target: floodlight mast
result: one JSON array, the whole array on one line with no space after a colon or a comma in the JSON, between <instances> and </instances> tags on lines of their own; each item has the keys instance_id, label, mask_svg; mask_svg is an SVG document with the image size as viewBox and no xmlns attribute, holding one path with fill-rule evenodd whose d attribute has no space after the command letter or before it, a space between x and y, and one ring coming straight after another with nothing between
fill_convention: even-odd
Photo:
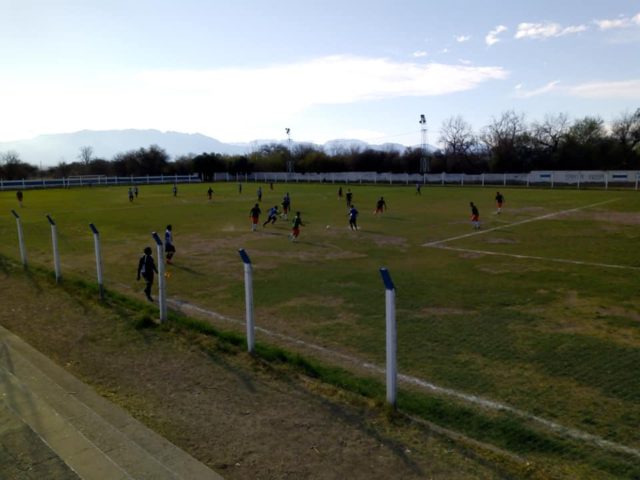
<instances>
[{"instance_id":1,"label":"floodlight mast","mask_svg":"<svg viewBox=\"0 0 640 480\"><path fill-rule=\"evenodd\" d=\"M285 131L288 138L288 144L289 158L287 162L287 172L289 173L293 173L294 169L293 168L293 161L292 156L291 139L290 128L285 128Z\"/></svg>"},{"instance_id":2,"label":"floodlight mast","mask_svg":"<svg viewBox=\"0 0 640 480\"><path fill-rule=\"evenodd\" d=\"M421 113L419 122L421 126L421 162L420 169L422 174L429 173L429 164L427 154L427 123L425 115Z\"/></svg>"}]
</instances>

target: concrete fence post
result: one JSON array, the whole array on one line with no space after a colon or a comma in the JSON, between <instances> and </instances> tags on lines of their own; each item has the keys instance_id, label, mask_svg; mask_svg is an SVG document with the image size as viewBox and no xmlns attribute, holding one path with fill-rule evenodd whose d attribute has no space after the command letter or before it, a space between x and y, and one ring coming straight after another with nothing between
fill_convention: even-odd
<instances>
[{"instance_id":1,"label":"concrete fence post","mask_svg":"<svg viewBox=\"0 0 640 480\"><path fill-rule=\"evenodd\" d=\"M244 265L245 297L247 346L247 350L249 353L253 353L255 348L255 327L254 316L253 297L252 274L252 265L248 255L244 249L239 249L239 253Z\"/></svg>"},{"instance_id":2,"label":"concrete fence post","mask_svg":"<svg viewBox=\"0 0 640 480\"><path fill-rule=\"evenodd\" d=\"M60 259L59 253L57 233L57 228L56 224L50 215L46 215L51 227L52 245L54 261L54 267L56 283L60 283L62 279Z\"/></svg>"},{"instance_id":3,"label":"concrete fence post","mask_svg":"<svg viewBox=\"0 0 640 480\"><path fill-rule=\"evenodd\" d=\"M397 335L395 305L395 287L387 269L383 267L379 269L385 286L386 302L386 402L395 407L397 398Z\"/></svg>"},{"instance_id":4,"label":"concrete fence post","mask_svg":"<svg viewBox=\"0 0 640 480\"><path fill-rule=\"evenodd\" d=\"M159 308L160 323L164 323L167 319L166 289L165 265L164 260L164 246L162 241L156 232L152 232L152 237L156 243L157 247L158 269L158 286Z\"/></svg>"},{"instance_id":5,"label":"concrete fence post","mask_svg":"<svg viewBox=\"0 0 640 480\"><path fill-rule=\"evenodd\" d=\"M12 213L16 219L18 236L20 254L22 263L24 268L27 269L27 258L22 225L20 217L15 210L12 210Z\"/></svg>"},{"instance_id":6,"label":"concrete fence post","mask_svg":"<svg viewBox=\"0 0 640 480\"><path fill-rule=\"evenodd\" d=\"M104 300L104 293L103 272L102 263L101 248L99 232L92 222L89 226L93 234L94 240L94 245L96 261L96 269L100 300Z\"/></svg>"}]
</instances>

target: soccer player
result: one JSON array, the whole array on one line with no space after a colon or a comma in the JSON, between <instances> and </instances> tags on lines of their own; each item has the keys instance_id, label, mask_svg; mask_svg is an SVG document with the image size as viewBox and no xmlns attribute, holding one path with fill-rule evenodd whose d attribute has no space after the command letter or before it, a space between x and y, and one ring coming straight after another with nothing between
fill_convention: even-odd
<instances>
[{"instance_id":1,"label":"soccer player","mask_svg":"<svg viewBox=\"0 0 640 480\"><path fill-rule=\"evenodd\" d=\"M296 241L300 233L300 226L304 226L304 224L301 219L301 213L298 211L295 216L292 225L292 232L289 238L292 242Z\"/></svg>"},{"instance_id":2,"label":"soccer player","mask_svg":"<svg viewBox=\"0 0 640 480\"><path fill-rule=\"evenodd\" d=\"M177 189L177 184L174 183L172 191L173 191L173 196L176 197L177 197L178 187Z\"/></svg>"},{"instance_id":3,"label":"soccer player","mask_svg":"<svg viewBox=\"0 0 640 480\"><path fill-rule=\"evenodd\" d=\"M134 187L134 193L136 199L138 196L139 190L137 185L135 186Z\"/></svg>"},{"instance_id":4,"label":"soccer player","mask_svg":"<svg viewBox=\"0 0 640 480\"><path fill-rule=\"evenodd\" d=\"M376 208L374 212L375 215L380 214L382 214L386 209L386 203L383 197L380 197L376 204Z\"/></svg>"},{"instance_id":5,"label":"soccer player","mask_svg":"<svg viewBox=\"0 0 640 480\"><path fill-rule=\"evenodd\" d=\"M471 222L473 226L474 229L476 230L480 229L479 214L478 208L475 206L473 202L470 202L471 211L472 213L471 218Z\"/></svg>"},{"instance_id":6,"label":"soccer player","mask_svg":"<svg viewBox=\"0 0 640 480\"><path fill-rule=\"evenodd\" d=\"M350 208L352 206L352 202L353 194L350 190L351 189L347 189L346 198L346 203L348 208Z\"/></svg>"},{"instance_id":7,"label":"soccer player","mask_svg":"<svg viewBox=\"0 0 640 480\"><path fill-rule=\"evenodd\" d=\"M421 185L420 183L416 183L416 195L421 195Z\"/></svg>"},{"instance_id":8,"label":"soccer player","mask_svg":"<svg viewBox=\"0 0 640 480\"><path fill-rule=\"evenodd\" d=\"M261 202L262 198L262 189L260 185L257 190L257 196L258 202Z\"/></svg>"},{"instance_id":9,"label":"soccer player","mask_svg":"<svg viewBox=\"0 0 640 480\"><path fill-rule=\"evenodd\" d=\"M338 198L341 199L342 199L343 195L343 191L341 185L338 190Z\"/></svg>"},{"instance_id":10,"label":"soccer player","mask_svg":"<svg viewBox=\"0 0 640 480\"><path fill-rule=\"evenodd\" d=\"M496 214L501 214L504 201L504 196L499 192L497 192L495 198L497 209Z\"/></svg>"},{"instance_id":11,"label":"soccer player","mask_svg":"<svg viewBox=\"0 0 640 480\"><path fill-rule=\"evenodd\" d=\"M23 197L23 192L20 190L19 189L16 193L16 197L20 207L22 208L23 204L22 205Z\"/></svg>"},{"instance_id":12,"label":"soccer player","mask_svg":"<svg viewBox=\"0 0 640 480\"><path fill-rule=\"evenodd\" d=\"M208 199L211 200L212 200L213 191L211 187L209 187L209 189L207 191Z\"/></svg>"},{"instance_id":13,"label":"soccer player","mask_svg":"<svg viewBox=\"0 0 640 480\"><path fill-rule=\"evenodd\" d=\"M128 197L130 202L133 202L134 198L133 188L132 190L131 186L128 190Z\"/></svg>"},{"instance_id":14,"label":"soccer player","mask_svg":"<svg viewBox=\"0 0 640 480\"><path fill-rule=\"evenodd\" d=\"M242 192L242 183L238 183L238 193L241 194Z\"/></svg>"},{"instance_id":15,"label":"soccer player","mask_svg":"<svg viewBox=\"0 0 640 480\"><path fill-rule=\"evenodd\" d=\"M351 230L358 230L357 221L358 211L355 207L355 205L351 205L351 207L348 214L349 220L349 225Z\"/></svg>"},{"instance_id":16,"label":"soccer player","mask_svg":"<svg viewBox=\"0 0 640 480\"><path fill-rule=\"evenodd\" d=\"M256 231L258 222L259 222L259 217L261 213L261 208L260 210L259 206L257 202L252 209L250 211L250 216L252 220L252 228L251 226L252 231Z\"/></svg>"},{"instance_id":17,"label":"soccer player","mask_svg":"<svg viewBox=\"0 0 640 480\"><path fill-rule=\"evenodd\" d=\"M140 258L137 271L137 280L140 280L141 276L145 279L146 285L144 291L146 298L153 303L153 299L151 296L151 292L154 276L154 272L158 273L154 260L152 256L152 251L151 247L145 247L143 256Z\"/></svg>"},{"instance_id":18,"label":"soccer player","mask_svg":"<svg viewBox=\"0 0 640 480\"><path fill-rule=\"evenodd\" d=\"M267 227L265 226L270 223L274 225L276 221L279 214L277 205L276 205L271 208L270 208L268 212L268 216L267 220L263 223L263 227Z\"/></svg>"},{"instance_id":19,"label":"soccer player","mask_svg":"<svg viewBox=\"0 0 640 480\"><path fill-rule=\"evenodd\" d=\"M165 233L165 245L166 261L168 264L172 264L172 259L176 251L173 241L172 230L172 225L167 225Z\"/></svg>"},{"instance_id":20,"label":"soccer player","mask_svg":"<svg viewBox=\"0 0 640 480\"><path fill-rule=\"evenodd\" d=\"M282 216L286 221L288 218L288 213L290 209L290 198L288 192L284 197L282 202L283 212Z\"/></svg>"}]
</instances>

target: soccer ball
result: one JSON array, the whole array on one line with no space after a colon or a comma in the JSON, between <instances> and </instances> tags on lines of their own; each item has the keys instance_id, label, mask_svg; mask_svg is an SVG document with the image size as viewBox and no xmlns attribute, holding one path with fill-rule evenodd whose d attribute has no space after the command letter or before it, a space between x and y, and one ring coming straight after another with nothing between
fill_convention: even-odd
<instances>
[{"instance_id":1,"label":"soccer ball","mask_svg":"<svg viewBox=\"0 0 640 480\"><path fill-rule=\"evenodd\" d=\"M324 228L329 229L330 227L330 225L326 225L326 227Z\"/></svg>"}]
</instances>

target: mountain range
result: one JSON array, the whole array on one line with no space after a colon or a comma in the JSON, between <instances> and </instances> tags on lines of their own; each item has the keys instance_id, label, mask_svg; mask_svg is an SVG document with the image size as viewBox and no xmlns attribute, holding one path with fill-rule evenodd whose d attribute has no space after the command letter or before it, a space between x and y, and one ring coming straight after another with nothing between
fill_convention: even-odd
<instances>
[{"instance_id":1,"label":"mountain range","mask_svg":"<svg viewBox=\"0 0 640 480\"><path fill-rule=\"evenodd\" d=\"M156 145L162 148L173 158L188 154L217 153L229 155L240 155L250 153L265 144L284 143L280 140L258 140L248 143L224 143L214 138L199 134L191 134L169 131L128 129L124 130L93 131L87 130L71 133L41 135L31 139L8 142L0 142L0 154L12 151L17 153L22 161L35 165L52 166L62 162L71 163L78 160L81 148L90 146L93 151L93 158L110 159L120 153ZM322 145L313 145L324 150L330 155L342 150L362 149L370 148L376 150L404 152L408 147L400 144L390 143L379 145L370 145L362 140L331 140ZM435 147L427 146L431 152ZM292 145L299 145L295 141Z\"/></svg>"}]
</instances>

